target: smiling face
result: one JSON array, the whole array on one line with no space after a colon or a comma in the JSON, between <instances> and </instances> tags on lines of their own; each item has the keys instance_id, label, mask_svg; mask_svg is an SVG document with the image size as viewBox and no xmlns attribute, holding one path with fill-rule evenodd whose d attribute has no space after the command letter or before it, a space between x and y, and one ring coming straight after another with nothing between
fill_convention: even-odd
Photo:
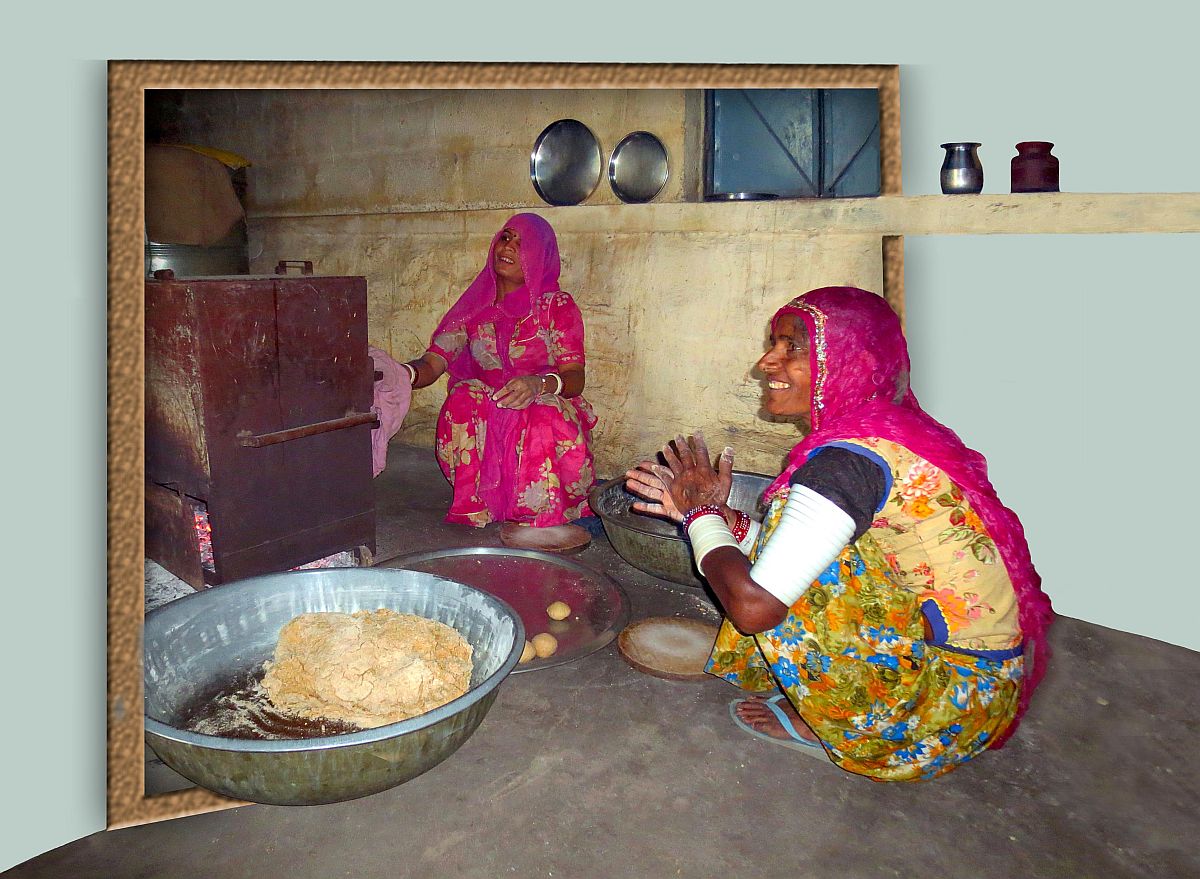
<instances>
[{"instance_id":1,"label":"smiling face","mask_svg":"<svg viewBox=\"0 0 1200 879\"><path fill-rule=\"evenodd\" d=\"M514 229L506 227L497 239L493 252L493 267L497 277L498 291L502 296L520 287L525 281L524 273L520 260L520 236Z\"/></svg>"},{"instance_id":2,"label":"smiling face","mask_svg":"<svg viewBox=\"0 0 1200 879\"><path fill-rule=\"evenodd\" d=\"M757 367L767 378L767 386L764 407L769 414L780 416L809 416L811 412L811 374L809 341L803 322L793 314L785 314L775 324L767 352L758 360Z\"/></svg>"}]
</instances>

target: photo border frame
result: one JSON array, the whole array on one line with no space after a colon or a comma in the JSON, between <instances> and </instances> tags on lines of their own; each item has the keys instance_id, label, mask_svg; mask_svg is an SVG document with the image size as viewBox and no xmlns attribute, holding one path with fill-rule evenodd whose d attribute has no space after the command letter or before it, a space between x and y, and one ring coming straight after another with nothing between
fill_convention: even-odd
<instances>
[{"instance_id":1,"label":"photo border frame","mask_svg":"<svg viewBox=\"0 0 1200 879\"><path fill-rule=\"evenodd\" d=\"M901 196L899 65L560 63L209 61L159 61L113 60L108 62L108 439L107 771L106 830L240 806L246 804L199 788L147 797L144 788L144 742L141 637L144 614L144 227L144 92L149 89L558 89L877 88L880 92L881 196ZM884 296L903 317L903 237L887 234L882 241Z\"/></svg>"}]
</instances>

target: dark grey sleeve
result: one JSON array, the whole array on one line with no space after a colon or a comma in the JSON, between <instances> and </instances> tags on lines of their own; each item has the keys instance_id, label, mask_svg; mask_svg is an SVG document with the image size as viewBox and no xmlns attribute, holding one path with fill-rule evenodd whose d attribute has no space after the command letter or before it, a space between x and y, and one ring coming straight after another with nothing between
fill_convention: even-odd
<instances>
[{"instance_id":1,"label":"dark grey sleeve","mask_svg":"<svg viewBox=\"0 0 1200 879\"><path fill-rule=\"evenodd\" d=\"M860 538L868 529L885 499L887 480L879 464L870 458L838 447L828 447L819 450L794 472L790 481L792 485L802 485L830 500L852 518L855 524L853 540Z\"/></svg>"}]
</instances>

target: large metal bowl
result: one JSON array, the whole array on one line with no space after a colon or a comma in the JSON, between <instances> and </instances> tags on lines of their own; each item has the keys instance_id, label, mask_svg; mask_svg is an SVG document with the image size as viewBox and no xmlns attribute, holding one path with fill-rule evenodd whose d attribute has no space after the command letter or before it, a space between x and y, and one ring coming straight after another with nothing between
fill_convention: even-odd
<instances>
[{"instance_id":1,"label":"large metal bowl","mask_svg":"<svg viewBox=\"0 0 1200 879\"><path fill-rule=\"evenodd\" d=\"M702 582L693 562L691 551L680 526L672 522L632 511L631 504L638 498L625 489L625 478L621 476L595 486L589 496L591 510L600 517L610 542L621 557L635 567L654 576L680 584L701 587ZM729 503L761 521L763 510L759 507L760 497L772 480L771 476L735 470Z\"/></svg>"},{"instance_id":2,"label":"large metal bowl","mask_svg":"<svg viewBox=\"0 0 1200 879\"><path fill-rule=\"evenodd\" d=\"M497 695L499 685L516 665L526 638L521 620L507 604L479 589L421 572L392 569L348 569L305 570L256 577L221 585L171 602L146 614L144 632L145 740L168 766L200 786L241 800L282 805L309 805L347 800L389 789L427 771L451 755L476 730ZM468 693L419 717L354 733L318 738L281 740L246 740L199 734L181 728L181 711L198 695L215 690L257 668L272 655L281 628L294 617L305 612L374 610L380 608L420 615L456 628L473 647L473 672Z\"/></svg>"}]
</instances>

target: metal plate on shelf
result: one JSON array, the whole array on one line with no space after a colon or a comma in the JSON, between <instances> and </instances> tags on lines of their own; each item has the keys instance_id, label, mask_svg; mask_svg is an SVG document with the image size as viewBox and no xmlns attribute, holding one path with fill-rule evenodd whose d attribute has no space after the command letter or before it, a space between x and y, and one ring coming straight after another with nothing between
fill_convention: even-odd
<instances>
[{"instance_id":1,"label":"metal plate on shelf","mask_svg":"<svg viewBox=\"0 0 1200 879\"><path fill-rule=\"evenodd\" d=\"M635 131L625 137L613 151L608 168L609 182L614 193L625 203L644 203L652 200L663 190L668 178L668 158L666 149L658 137L647 131Z\"/></svg>"},{"instance_id":2,"label":"metal plate on shelf","mask_svg":"<svg viewBox=\"0 0 1200 879\"><path fill-rule=\"evenodd\" d=\"M490 547L467 547L420 552L397 557L377 566L426 572L480 589L508 603L522 619L528 640L543 632L550 632L558 641L557 651L547 658L536 658L516 666L513 674L564 664L590 654L608 645L628 623L630 612L629 599L619 584L610 577L571 560L537 551ZM545 609L555 601L565 602L572 611L566 619L558 621L549 618Z\"/></svg>"},{"instance_id":3,"label":"metal plate on shelf","mask_svg":"<svg viewBox=\"0 0 1200 879\"><path fill-rule=\"evenodd\" d=\"M729 192L727 193L714 193L706 196L706 200L711 201L747 201L770 200L780 197L775 193L755 192Z\"/></svg>"},{"instance_id":4,"label":"metal plate on shelf","mask_svg":"<svg viewBox=\"0 0 1200 879\"><path fill-rule=\"evenodd\" d=\"M530 158L530 176L535 189L543 200L552 205L561 206L578 204L588 197L599 183L602 169L602 156L599 143L592 131L579 121L572 119L563 119L553 123L543 130L536 140Z\"/></svg>"}]
</instances>

